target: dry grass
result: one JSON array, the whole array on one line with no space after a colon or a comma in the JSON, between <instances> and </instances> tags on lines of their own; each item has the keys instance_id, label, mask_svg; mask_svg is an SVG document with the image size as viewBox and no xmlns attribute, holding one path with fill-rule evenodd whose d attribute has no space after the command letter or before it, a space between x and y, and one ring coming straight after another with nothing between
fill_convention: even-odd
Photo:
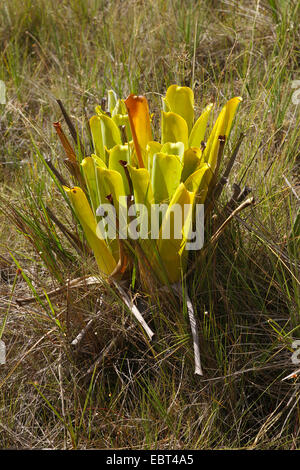
<instances>
[{"instance_id":1,"label":"dry grass","mask_svg":"<svg viewBox=\"0 0 300 470\"><path fill-rule=\"evenodd\" d=\"M3 334L8 352L6 366L0 365L0 448L35 448L68 449L72 448L191 449L231 448L280 449L299 449L299 379L282 382L282 378L297 367L291 363L291 341L299 336L299 245L289 237L297 209L297 201L283 175L299 195L299 108L292 103L292 79L299 79L299 6L297 1L165 1L159 0L89 1L3 0L0 6L0 77L7 85L7 106L0 106L0 171L1 187L0 238L0 320L8 316ZM256 204L229 227L213 251L199 263L188 278L187 288L198 317L204 378L195 377L189 326L185 306L169 304L164 298L150 299L138 291L138 302L157 336L151 346L120 300L106 287L69 290L52 299L18 306L15 299L54 288L70 279L96 272L90 257L80 258L58 230L61 251L46 238L42 249L56 262L50 275L38 253L9 220L5 198L15 207L26 209L36 221L40 218L40 201L49 206L75 231L75 224L63 214L63 202L38 157L37 150L60 167L61 150L51 123L61 118L55 98L61 99L79 128L84 129L85 112L89 117L107 89L112 88L123 97L131 92L146 93L156 119L160 105L160 96L171 82L193 86L199 111L213 99L220 106L233 95L242 95L244 100L235 123L226 157L243 130L246 135L220 204L231 198L231 185L235 182L251 187ZM94 327L77 350L71 346L71 341L91 319ZM12 290L16 268L10 252L33 283L32 289L20 275ZM94 370L93 366L114 337L118 339Z\"/></svg>"}]
</instances>

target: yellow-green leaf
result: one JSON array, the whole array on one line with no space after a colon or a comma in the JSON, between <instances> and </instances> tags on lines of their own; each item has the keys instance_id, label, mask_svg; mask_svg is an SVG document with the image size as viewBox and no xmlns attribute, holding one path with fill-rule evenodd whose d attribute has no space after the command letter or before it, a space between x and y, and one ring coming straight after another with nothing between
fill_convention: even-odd
<instances>
[{"instance_id":1,"label":"yellow-green leaf","mask_svg":"<svg viewBox=\"0 0 300 470\"><path fill-rule=\"evenodd\" d=\"M132 136L130 127L129 118L127 114L126 115L122 114L114 114L112 118L115 123L118 127L125 126L126 142L128 142L132 140Z\"/></svg>"},{"instance_id":2,"label":"yellow-green leaf","mask_svg":"<svg viewBox=\"0 0 300 470\"><path fill-rule=\"evenodd\" d=\"M212 107L213 109L213 105L212 103L207 106L203 112L197 120L193 127L189 137L189 146L192 147L199 147L201 146L201 142L204 141L205 134L209 117Z\"/></svg>"},{"instance_id":3,"label":"yellow-green leaf","mask_svg":"<svg viewBox=\"0 0 300 470\"><path fill-rule=\"evenodd\" d=\"M148 170L144 168L135 168L129 165L128 167L134 190L134 200L135 204L143 204L142 208L135 208L140 210L138 211L139 217L139 230L140 234L139 245L144 254L149 261L150 261L156 249L156 240L152 240L150 235L151 225L151 209L154 203L154 199L152 187ZM140 261L142 264L146 261L142 259ZM143 234L147 234L145 238Z\"/></svg>"},{"instance_id":4,"label":"yellow-green leaf","mask_svg":"<svg viewBox=\"0 0 300 470\"><path fill-rule=\"evenodd\" d=\"M180 182L182 167L179 157L175 155L169 155L161 153L154 154L152 173L152 185L155 201L155 203L167 202L171 199L177 188Z\"/></svg>"},{"instance_id":5,"label":"yellow-green leaf","mask_svg":"<svg viewBox=\"0 0 300 470\"><path fill-rule=\"evenodd\" d=\"M182 142L184 145L184 149L188 148L188 127L186 122L184 118L177 114L173 112L166 112L162 111L162 144L169 142L177 143L178 142Z\"/></svg>"},{"instance_id":6,"label":"yellow-green leaf","mask_svg":"<svg viewBox=\"0 0 300 470\"><path fill-rule=\"evenodd\" d=\"M162 264L167 275L168 279L171 284L180 280L181 274L181 268L185 268L187 258L187 254L184 250L190 228L191 230L193 207L194 203L195 193L188 190L182 182L178 187L170 203L166 213L163 219L160 231L160 237L158 241L158 250ZM156 273L163 283L164 281L162 274L157 266L157 262L154 262ZM174 219L174 212L179 211L179 215ZM170 229L170 237L168 237L168 229ZM175 219L177 223L175 227ZM181 233L181 238L178 237ZM178 220L180 221L179 227Z\"/></svg>"},{"instance_id":7,"label":"yellow-green leaf","mask_svg":"<svg viewBox=\"0 0 300 470\"><path fill-rule=\"evenodd\" d=\"M101 158L107 165L107 151L116 145L120 145L122 143L119 129L113 119L108 116L104 114L93 116L90 120L90 126L93 142L95 152L97 156Z\"/></svg>"},{"instance_id":8,"label":"yellow-green leaf","mask_svg":"<svg viewBox=\"0 0 300 470\"><path fill-rule=\"evenodd\" d=\"M193 126L194 118L194 94L191 88L183 86L171 85L168 89L166 93L165 101L170 111L175 113L181 116L186 122L188 127L188 131L190 132Z\"/></svg>"},{"instance_id":9,"label":"yellow-green leaf","mask_svg":"<svg viewBox=\"0 0 300 470\"><path fill-rule=\"evenodd\" d=\"M105 241L98 238L96 233L97 223L87 199L83 191L79 187L69 188L64 187L65 191L70 199L72 205L81 225L88 243L93 252L99 268L100 272L106 275L110 275L116 266L116 262Z\"/></svg>"},{"instance_id":10,"label":"yellow-green leaf","mask_svg":"<svg viewBox=\"0 0 300 470\"><path fill-rule=\"evenodd\" d=\"M241 97L235 97L228 101L222 109L217 119L207 142L206 148L204 152L204 160L209 163L213 172L214 172L217 164L217 160L220 142L219 141L219 136L225 136L227 140L231 127L234 116L238 106L242 99Z\"/></svg>"},{"instance_id":11,"label":"yellow-green leaf","mask_svg":"<svg viewBox=\"0 0 300 470\"><path fill-rule=\"evenodd\" d=\"M141 204L145 204L149 212L151 210L151 206L154 202L154 199L152 187L148 170L144 168L140 169L135 168L130 165L128 165L129 172L132 182L134 190L134 198L136 203Z\"/></svg>"},{"instance_id":12,"label":"yellow-green leaf","mask_svg":"<svg viewBox=\"0 0 300 470\"><path fill-rule=\"evenodd\" d=\"M120 115L127 116L127 110L126 106L124 102L124 100L118 99L116 103L115 107L112 111L112 117L114 117L116 115Z\"/></svg>"},{"instance_id":13,"label":"yellow-green leaf","mask_svg":"<svg viewBox=\"0 0 300 470\"><path fill-rule=\"evenodd\" d=\"M107 105L109 113L112 115L113 111L117 105L118 99L117 95L114 90L108 90L107 94L108 96L108 101Z\"/></svg>"},{"instance_id":14,"label":"yellow-green leaf","mask_svg":"<svg viewBox=\"0 0 300 470\"><path fill-rule=\"evenodd\" d=\"M125 191L122 177L120 173L114 170L105 169L98 167L96 169L96 175L97 185L100 203L108 203L107 196L112 195L113 200L113 204L115 208L117 215L119 214L119 208L120 196L125 196Z\"/></svg>"},{"instance_id":15,"label":"yellow-green leaf","mask_svg":"<svg viewBox=\"0 0 300 470\"><path fill-rule=\"evenodd\" d=\"M101 128L101 121L98 115L96 117L96 115L91 118L89 122L92 136L93 143L95 154L104 161L105 159L105 154Z\"/></svg>"},{"instance_id":16,"label":"yellow-green leaf","mask_svg":"<svg viewBox=\"0 0 300 470\"><path fill-rule=\"evenodd\" d=\"M120 173L122 177L124 186L125 194L129 196L129 187L128 180L125 173L124 168L119 162L121 161L119 160L125 161L130 164L129 148L127 143L126 145L118 145L112 148L109 153L109 168L110 170L114 170Z\"/></svg>"},{"instance_id":17,"label":"yellow-green leaf","mask_svg":"<svg viewBox=\"0 0 300 470\"><path fill-rule=\"evenodd\" d=\"M188 149L184 152L183 161L182 160L183 166L181 176L181 181L184 182L192 173L196 171L197 167L199 166L201 162L202 152L199 147L193 147L195 148L190 148Z\"/></svg>"},{"instance_id":18,"label":"yellow-green leaf","mask_svg":"<svg viewBox=\"0 0 300 470\"><path fill-rule=\"evenodd\" d=\"M106 164L105 163L102 158L101 158L94 154L91 154L91 156L93 159L96 166L99 166L103 168L107 168Z\"/></svg>"},{"instance_id":19,"label":"yellow-green leaf","mask_svg":"<svg viewBox=\"0 0 300 470\"><path fill-rule=\"evenodd\" d=\"M184 152L184 144L181 142L175 142L177 143L170 142L166 142L162 147L160 151L161 153L165 153L171 155L176 155L180 157L180 159L182 159Z\"/></svg>"},{"instance_id":20,"label":"yellow-green leaf","mask_svg":"<svg viewBox=\"0 0 300 470\"><path fill-rule=\"evenodd\" d=\"M204 164L200 164L200 167L186 179L184 183L187 190L197 193L197 203L201 204L205 202L209 184L212 176L212 172L209 165L206 163L202 163Z\"/></svg>"},{"instance_id":21,"label":"yellow-green leaf","mask_svg":"<svg viewBox=\"0 0 300 470\"><path fill-rule=\"evenodd\" d=\"M88 190L94 216L96 215L96 211L98 207L99 203L98 191L97 186L95 171L95 161L93 157L87 157L82 160L81 164L86 184Z\"/></svg>"},{"instance_id":22,"label":"yellow-green leaf","mask_svg":"<svg viewBox=\"0 0 300 470\"><path fill-rule=\"evenodd\" d=\"M116 104L115 107L112 112L112 118L118 127L123 126L125 125L125 129L126 137L127 138L126 142L128 142L132 140L132 136L130 127L129 118L127 113L127 109L125 104L124 101L119 99Z\"/></svg>"},{"instance_id":23,"label":"yellow-green leaf","mask_svg":"<svg viewBox=\"0 0 300 470\"><path fill-rule=\"evenodd\" d=\"M103 144L108 150L112 148L116 145L121 145L122 143L119 129L113 120L113 119L108 116L103 114L104 115L99 116L101 127L102 138Z\"/></svg>"},{"instance_id":24,"label":"yellow-green leaf","mask_svg":"<svg viewBox=\"0 0 300 470\"><path fill-rule=\"evenodd\" d=\"M153 159L155 154L161 152L162 144L159 142L153 141L149 141L146 147L146 155L145 166L148 170L150 174L150 178L152 174Z\"/></svg>"}]
</instances>

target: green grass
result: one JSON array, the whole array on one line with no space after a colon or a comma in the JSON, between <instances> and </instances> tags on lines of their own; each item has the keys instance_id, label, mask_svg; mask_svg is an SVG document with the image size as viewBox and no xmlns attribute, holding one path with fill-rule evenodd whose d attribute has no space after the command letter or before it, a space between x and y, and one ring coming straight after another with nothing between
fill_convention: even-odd
<instances>
[{"instance_id":1,"label":"green grass","mask_svg":"<svg viewBox=\"0 0 300 470\"><path fill-rule=\"evenodd\" d=\"M123 1L81 0L55 2L51 0L2 0L0 7L0 79L7 84L7 105L0 105L0 321L2 337L7 346L7 365L0 365L0 448L25 448L82 449L86 448L177 449L300 449L299 379L281 380L298 367L291 362L293 340L299 338L299 230L293 229L299 203L290 186L299 194L300 108L292 103L292 80L299 79L299 33L300 7L296 0L227 1L127 0ZM198 112L213 99L219 107L235 95L243 97L225 154L223 168L242 130L246 134L228 183L222 194L219 209L231 198L233 182L251 188L256 204L240 214L225 231L216 246L198 260L185 285L194 307L199 329L203 377L194 376L192 343L186 307L171 302L163 296L154 299L136 291L138 304L155 333L155 339L151 345L122 302L105 286L63 290L60 296L46 299L41 295L77 277L97 272L86 246L79 252L67 236L47 217L46 206L50 208L67 229L80 238L75 220L64 212L65 200L40 159L48 157L63 174L62 151L51 123L62 118L55 99L61 99L86 141L85 115L91 116L106 90L112 88L123 98L131 92L147 95L155 119L159 119L160 96L172 82L193 87ZM94 326L79 349L74 351L70 343L90 319ZM38 302L17 306L16 299L32 295L38 296ZM114 337L117 341L94 370L93 365ZM15 280L16 265L14 258L24 273ZM207 237L212 229L208 223Z\"/></svg>"}]
</instances>

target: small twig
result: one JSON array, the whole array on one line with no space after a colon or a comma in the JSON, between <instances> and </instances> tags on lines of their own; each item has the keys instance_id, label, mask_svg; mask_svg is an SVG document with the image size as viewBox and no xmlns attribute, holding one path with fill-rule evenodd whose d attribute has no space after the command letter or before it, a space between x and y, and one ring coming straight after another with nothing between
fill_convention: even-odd
<instances>
[{"instance_id":1,"label":"small twig","mask_svg":"<svg viewBox=\"0 0 300 470\"><path fill-rule=\"evenodd\" d=\"M291 190L293 194L296 198L299 203L300 199L300 198L296 192L291 184L285 176L284 174L283 177L286 183Z\"/></svg>"},{"instance_id":2,"label":"small twig","mask_svg":"<svg viewBox=\"0 0 300 470\"><path fill-rule=\"evenodd\" d=\"M59 228L67 238L79 254L83 254L82 253L87 251L87 247L82 243L80 239L67 229L63 223L59 220L57 218L49 207L46 207L47 214L48 214L51 219Z\"/></svg>"},{"instance_id":3,"label":"small twig","mask_svg":"<svg viewBox=\"0 0 300 470\"><path fill-rule=\"evenodd\" d=\"M70 173L75 179L83 190L86 191L86 184L84 179L81 174L80 169L80 168L77 161L75 162L68 159L64 159L64 163L67 169L68 169Z\"/></svg>"},{"instance_id":4,"label":"small twig","mask_svg":"<svg viewBox=\"0 0 300 470\"><path fill-rule=\"evenodd\" d=\"M186 302L187 308L190 324L192 334L193 342L194 355L195 367L195 374L203 376L203 371L201 365L200 355L199 338L196 320L192 303L189 297L187 292L185 292ZM172 286L174 290L179 297L182 301L183 299L181 284L173 284Z\"/></svg>"},{"instance_id":5,"label":"small twig","mask_svg":"<svg viewBox=\"0 0 300 470\"><path fill-rule=\"evenodd\" d=\"M137 308L129 298L126 293L123 289L118 282L113 279L111 279L112 284L113 284L119 293L123 301L127 307L135 317L142 326L148 336L151 342L154 333L147 324L139 310Z\"/></svg>"},{"instance_id":6,"label":"small twig","mask_svg":"<svg viewBox=\"0 0 300 470\"><path fill-rule=\"evenodd\" d=\"M223 156L226 140L226 136L224 135L219 135L218 139L219 141L219 147L218 151L216 169L215 167L214 174L216 178L218 178L217 177L221 163Z\"/></svg>"},{"instance_id":7,"label":"small twig","mask_svg":"<svg viewBox=\"0 0 300 470\"><path fill-rule=\"evenodd\" d=\"M282 381L287 380L293 378L297 378L297 377L300 373L300 369L297 369L297 370L293 372L287 376L282 379Z\"/></svg>"},{"instance_id":8,"label":"small twig","mask_svg":"<svg viewBox=\"0 0 300 470\"><path fill-rule=\"evenodd\" d=\"M60 173L54 166L50 158L48 158L44 160L48 166L56 177L62 186L69 186L69 185Z\"/></svg>"},{"instance_id":9,"label":"small twig","mask_svg":"<svg viewBox=\"0 0 300 470\"><path fill-rule=\"evenodd\" d=\"M90 150L91 152L89 153L93 153L93 141L90 124L86 109L85 105L83 109L84 114L84 118L85 124L87 130L89 142Z\"/></svg>"},{"instance_id":10,"label":"small twig","mask_svg":"<svg viewBox=\"0 0 300 470\"><path fill-rule=\"evenodd\" d=\"M231 156L224 173L223 176L227 179L232 169L233 165L235 161L240 148L242 142L246 134L242 132L239 137L238 141L233 151Z\"/></svg>"},{"instance_id":11,"label":"small twig","mask_svg":"<svg viewBox=\"0 0 300 470\"><path fill-rule=\"evenodd\" d=\"M224 213L229 212L229 213L233 211L234 207L236 206L237 200L241 192L241 188L237 183L233 183L232 188L232 195L230 199L227 203L224 208Z\"/></svg>"},{"instance_id":12,"label":"small twig","mask_svg":"<svg viewBox=\"0 0 300 470\"><path fill-rule=\"evenodd\" d=\"M211 212L212 211L215 204L214 194L217 183L217 177L224 150L226 138L225 134L224 136L220 135L218 138L219 142L219 146L216 166L208 188L208 195L207 199L208 203L205 209L205 218L209 217L208 216Z\"/></svg>"},{"instance_id":13,"label":"small twig","mask_svg":"<svg viewBox=\"0 0 300 470\"><path fill-rule=\"evenodd\" d=\"M71 343L72 346L77 347L78 347L86 335L91 329L95 322L97 318L91 318L86 325L79 333L76 337ZM100 308L102 304L103 303L102 299L102 295L100 298ZM97 313L101 312L98 309Z\"/></svg>"},{"instance_id":14,"label":"small twig","mask_svg":"<svg viewBox=\"0 0 300 470\"><path fill-rule=\"evenodd\" d=\"M128 183L129 189L129 195L133 197L134 193L134 190L132 181L128 168L128 162L124 160L119 160L120 165L123 167ZM133 198L132 201L133 203Z\"/></svg>"},{"instance_id":15,"label":"small twig","mask_svg":"<svg viewBox=\"0 0 300 470\"><path fill-rule=\"evenodd\" d=\"M114 347L116 344L118 340L121 335L118 335L110 341L110 342L105 349L104 349L99 357L87 371L85 375L91 374L95 369L95 367L99 366L102 363L104 359Z\"/></svg>"},{"instance_id":16,"label":"small twig","mask_svg":"<svg viewBox=\"0 0 300 470\"><path fill-rule=\"evenodd\" d=\"M68 160L76 163L77 161L75 153L70 143L63 130L59 121L53 123L53 125L57 133L63 147L66 153Z\"/></svg>"},{"instance_id":17,"label":"small twig","mask_svg":"<svg viewBox=\"0 0 300 470\"><path fill-rule=\"evenodd\" d=\"M86 335L88 333L95 322L95 319L90 319L87 324L79 333L76 337L71 343L72 346L76 347L80 346L79 345Z\"/></svg>"},{"instance_id":18,"label":"small twig","mask_svg":"<svg viewBox=\"0 0 300 470\"><path fill-rule=\"evenodd\" d=\"M69 130L74 142L77 147L79 143L81 154L84 155L84 148L77 132L70 117L60 99L58 99L57 102L61 110L67 125L68 125Z\"/></svg>"},{"instance_id":19,"label":"small twig","mask_svg":"<svg viewBox=\"0 0 300 470\"><path fill-rule=\"evenodd\" d=\"M225 185L227 184L229 175L231 171L235 161L242 142L246 134L242 132L234 149L231 156L226 168L215 189L213 197L215 202L218 198L219 198Z\"/></svg>"},{"instance_id":20,"label":"small twig","mask_svg":"<svg viewBox=\"0 0 300 470\"><path fill-rule=\"evenodd\" d=\"M56 289L49 291L48 293L40 294L38 298L54 297L61 294L67 290L79 288L89 286L100 284L103 282L99 277L93 276L86 276L78 278L71 280L68 284L68 282L64 285ZM34 302L36 299L35 295L31 297L23 298L16 299L16 302L19 306Z\"/></svg>"},{"instance_id":21,"label":"small twig","mask_svg":"<svg viewBox=\"0 0 300 470\"><path fill-rule=\"evenodd\" d=\"M240 212L247 207L253 204L254 202L254 198L250 197L236 208L223 223L210 239L210 244L212 244L216 242L226 227L233 218Z\"/></svg>"},{"instance_id":22,"label":"small twig","mask_svg":"<svg viewBox=\"0 0 300 470\"><path fill-rule=\"evenodd\" d=\"M15 166L19 165L21 166L27 163L29 163L29 160L24 159L20 161L0 161L0 165L17 165Z\"/></svg>"},{"instance_id":23,"label":"small twig","mask_svg":"<svg viewBox=\"0 0 300 470\"><path fill-rule=\"evenodd\" d=\"M231 214L239 204L241 204L249 194L251 192L251 188L247 186L245 186L242 191L240 187L238 184L234 183L232 187L233 191L233 194L231 198L225 206L222 212L222 213L219 214L218 219L218 223L217 228L219 228L222 224L226 218L226 215Z\"/></svg>"},{"instance_id":24,"label":"small twig","mask_svg":"<svg viewBox=\"0 0 300 470\"><path fill-rule=\"evenodd\" d=\"M252 191L250 187L246 186L245 186L238 196L237 201L237 203L240 203L244 201L245 199L251 192Z\"/></svg>"}]
</instances>

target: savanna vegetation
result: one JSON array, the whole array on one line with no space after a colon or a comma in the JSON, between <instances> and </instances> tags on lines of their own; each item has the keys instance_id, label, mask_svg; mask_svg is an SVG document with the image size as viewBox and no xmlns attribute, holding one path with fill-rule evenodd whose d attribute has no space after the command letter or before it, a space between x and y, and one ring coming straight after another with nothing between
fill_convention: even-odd
<instances>
[{"instance_id":1,"label":"savanna vegetation","mask_svg":"<svg viewBox=\"0 0 300 470\"><path fill-rule=\"evenodd\" d=\"M299 367L294 347L299 335L299 191L300 119L296 79L300 81L300 4L295 0L163 0L2 0L0 4L0 79L6 86L6 104L0 104L0 338L6 345L6 364L0 364L0 449L300 449ZM207 182L204 250L189 254L179 278L174 274L172 261L167 270L168 283L155 265L156 277L150 276L147 261L140 254L140 244L131 246L131 260L126 269L122 255L116 282L99 275L99 262L75 204L63 187L86 187L93 207L87 172L96 152L91 117L96 116L97 124L108 105L107 90L111 100L135 94L148 98L153 139L159 141L162 99L173 84L193 90L195 121L212 102L204 146L224 105L233 98L241 97L229 135L224 127L223 155L215 151L219 177L218 198ZM87 157L83 166L65 163L67 142L58 138L60 124L80 163ZM202 366L196 368L190 315L196 320ZM125 187L129 172L134 183L137 171L128 159L129 166L122 175ZM148 335L136 312L140 312L154 336ZM111 260L111 272L117 268L119 258ZM179 280L177 294L169 284ZM193 179L188 191L196 191ZM69 117L75 129L74 141Z\"/></svg>"}]
</instances>

